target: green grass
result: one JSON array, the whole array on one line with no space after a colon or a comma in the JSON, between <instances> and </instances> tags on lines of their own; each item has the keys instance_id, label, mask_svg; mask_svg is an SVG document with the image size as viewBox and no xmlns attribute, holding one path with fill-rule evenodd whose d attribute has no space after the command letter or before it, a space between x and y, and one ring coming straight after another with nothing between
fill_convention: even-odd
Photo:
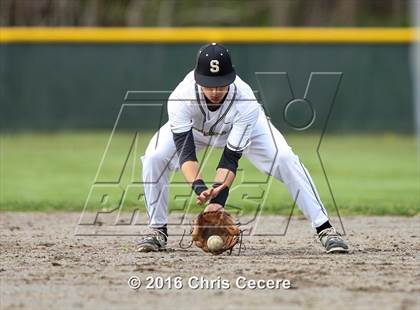
<instances>
[{"instance_id":1,"label":"green grass","mask_svg":"<svg viewBox=\"0 0 420 310\"><path fill-rule=\"evenodd\" d=\"M54 210L81 211L88 196L109 137L109 133L99 132L84 133L16 134L1 134L1 192L0 211L49 211ZM341 214L394 215L413 215L420 213L419 180L419 171L417 166L416 141L413 136L387 134L383 135L326 135L320 151L336 202ZM248 212L255 212L259 197L265 190L267 199L263 206L263 212L281 214L290 212L292 201L284 187L279 181L273 180L270 186L263 183L268 179L243 158L239 166L244 170L239 173L228 203L230 207L239 207ZM98 185L93 189L88 205L90 209L111 209L117 205L123 189L128 184L139 181L141 173L141 166L138 159L143 152L151 135L148 133L140 136L130 155L120 183L115 185ZM324 203L331 214L335 214L333 201L330 195L316 152L319 134L285 134L286 139L308 168L317 186ZM117 181L133 138L133 134L123 133L115 136L106 155L97 180L102 182ZM188 186L179 183L171 192L170 209L183 209L191 192ZM141 185L132 185L127 192L124 207L127 211L136 207L144 208ZM212 178L221 152L217 151L205 167L204 175L209 183ZM182 182L182 177L178 171L173 177L173 182ZM108 200L100 203L104 193L108 194ZM196 206L192 206L193 211L199 210Z\"/></svg>"}]
</instances>

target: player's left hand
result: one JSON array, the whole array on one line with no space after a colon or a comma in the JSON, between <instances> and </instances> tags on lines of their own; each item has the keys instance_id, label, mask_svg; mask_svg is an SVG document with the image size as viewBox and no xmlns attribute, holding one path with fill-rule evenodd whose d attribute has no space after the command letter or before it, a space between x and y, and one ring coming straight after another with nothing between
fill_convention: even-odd
<instances>
[{"instance_id":1,"label":"player's left hand","mask_svg":"<svg viewBox=\"0 0 420 310\"><path fill-rule=\"evenodd\" d=\"M214 188L213 187L208 189L207 190L202 192L198 197L197 195L197 204L201 205L204 204L211 199L217 196L220 192L222 190L227 187L227 183L223 183L219 186Z\"/></svg>"},{"instance_id":2,"label":"player's left hand","mask_svg":"<svg viewBox=\"0 0 420 310\"><path fill-rule=\"evenodd\" d=\"M223 206L217 203L209 203L203 211L204 213L207 212L214 212L216 211L223 212L225 211Z\"/></svg>"},{"instance_id":3,"label":"player's left hand","mask_svg":"<svg viewBox=\"0 0 420 310\"><path fill-rule=\"evenodd\" d=\"M197 218L193 221L192 239L196 246L206 252L210 252L215 255L219 255L225 251L231 251L236 244L240 242L240 238L241 232L233 217L222 209L212 211L205 211L199 214ZM208 240L212 236L219 236L223 241L222 247L217 249L209 249ZM214 205L221 207L217 204L209 204Z\"/></svg>"}]
</instances>

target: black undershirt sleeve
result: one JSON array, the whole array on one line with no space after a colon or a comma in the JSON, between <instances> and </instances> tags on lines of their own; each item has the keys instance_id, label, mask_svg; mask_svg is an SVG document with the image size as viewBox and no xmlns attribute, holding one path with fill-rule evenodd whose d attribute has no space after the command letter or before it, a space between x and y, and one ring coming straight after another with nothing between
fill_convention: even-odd
<instances>
[{"instance_id":1,"label":"black undershirt sleeve","mask_svg":"<svg viewBox=\"0 0 420 310\"><path fill-rule=\"evenodd\" d=\"M187 161L197 161L195 149L195 145L194 140L192 129L189 130L189 131L181 133L173 133L173 137L176 147L179 158L179 163L181 167L183 163Z\"/></svg>"},{"instance_id":2,"label":"black undershirt sleeve","mask_svg":"<svg viewBox=\"0 0 420 310\"><path fill-rule=\"evenodd\" d=\"M233 151L226 147L225 147L220 160L217 168L224 168L229 170L236 174L237 169L238 165L238 162L242 155L242 152Z\"/></svg>"}]
</instances>

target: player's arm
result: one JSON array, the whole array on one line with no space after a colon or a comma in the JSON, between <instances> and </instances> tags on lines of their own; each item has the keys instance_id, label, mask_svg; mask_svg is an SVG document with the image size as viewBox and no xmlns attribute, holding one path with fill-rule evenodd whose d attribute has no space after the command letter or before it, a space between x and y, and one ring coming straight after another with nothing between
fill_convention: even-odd
<instances>
[{"instance_id":1,"label":"player's arm","mask_svg":"<svg viewBox=\"0 0 420 310\"><path fill-rule=\"evenodd\" d=\"M179 163L183 174L186 181L190 184L197 195L199 195L203 192L208 189L203 180L200 172L200 168L197 159L196 155L194 139L192 129L188 131L179 133L173 132L173 137L176 147L179 158Z\"/></svg>"},{"instance_id":2,"label":"player's arm","mask_svg":"<svg viewBox=\"0 0 420 310\"><path fill-rule=\"evenodd\" d=\"M229 190L235 178L238 165L238 162L242 155L242 152L233 151L226 147L225 147L217 168L213 186L212 188L204 192L198 196L197 201L199 204L203 204L205 202L209 199L211 204L217 204L221 207L224 206L229 194Z\"/></svg>"},{"instance_id":3,"label":"player's arm","mask_svg":"<svg viewBox=\"0 0 420 310\"><path fill-rule=\"evenodd\" d=\"M242 151L234 151L230 149L226 146L223 152L216 170L216 174L214 179L214 183L211 189L206 190L202 194L197 197L197 203L202 204L211 198L210 203L216 203L223 207L227 199L229 193L229 189L231 186L235 178L239 160L242 155Z\"/></svg>"}]
</instances>

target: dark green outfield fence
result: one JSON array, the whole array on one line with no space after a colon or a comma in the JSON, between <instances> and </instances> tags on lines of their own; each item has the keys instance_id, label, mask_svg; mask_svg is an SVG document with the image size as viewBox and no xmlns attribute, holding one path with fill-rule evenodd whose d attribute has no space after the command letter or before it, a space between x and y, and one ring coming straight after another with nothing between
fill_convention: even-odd
<instances>
[{"instance_id":1,"label":"dark green outfield fence","mask_svg":"<svg viewBox=\"0 0 420 310\"><path fill-rule=\"evenodd\" d=\"M190 43L167 44L145 43L12 43L0 45L0 62L1 104L0 125L2 130L111 129L123 103L137 104L123 110L120 127L156 128L159 124L162 111L158 104L164 104L168 94L133 94L129 99L141 99L124 101L126 91L162 91L174 89L188 71L193 68L197 49L202 44ZM336 86L339 86L335 102L330 115L328 130L345 131L374 130L412 132L414 127L413 106L413 85L410 69L409 44L340 44L260 44L226 44L231 51L234 63L240 76L257 91L273 121L284 130L290 127L284 119L284 108L291 99L290 86L295 98L303 98L311 72L337 72L313 75L307 98L316 110L316 119L310 129L321 129L325 124ZM298 103L291 106L287 118L290 122L304 124L311 116L307 105ZM287 72L290 88L285 74L266 74L255 75L255 72ZM167 118L164 112L162 122Z\"/></svg>"}]
</instances>

